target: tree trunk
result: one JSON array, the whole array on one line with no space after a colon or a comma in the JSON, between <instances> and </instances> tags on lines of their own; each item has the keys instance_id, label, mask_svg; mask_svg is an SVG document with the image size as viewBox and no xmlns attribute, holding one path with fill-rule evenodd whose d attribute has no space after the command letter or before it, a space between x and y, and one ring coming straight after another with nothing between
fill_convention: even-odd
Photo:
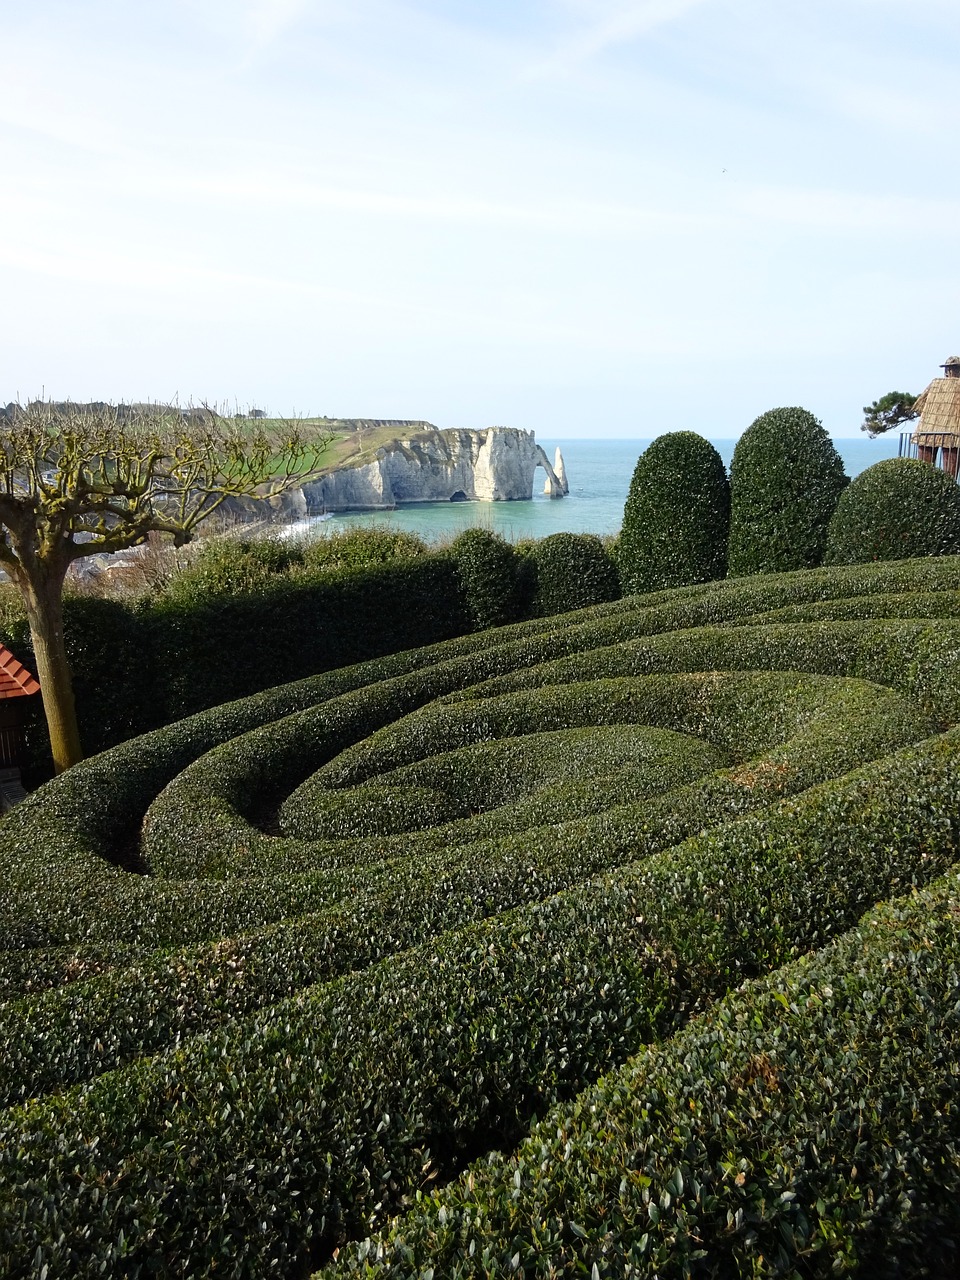
<instances>
[{"instance_id":1,"label":"tree trunk","mask_svg":"<svg viewBox=\"0 0 960 1280\"><path fill-rule=\"evenodd\" d=\"M64 642L62 597L63 575L50 577L43 575L36 581L23 579L20 583L30 628L55 771L60 773L83 759L73 693L71 675Z\"/></svg>"}]
</instances>

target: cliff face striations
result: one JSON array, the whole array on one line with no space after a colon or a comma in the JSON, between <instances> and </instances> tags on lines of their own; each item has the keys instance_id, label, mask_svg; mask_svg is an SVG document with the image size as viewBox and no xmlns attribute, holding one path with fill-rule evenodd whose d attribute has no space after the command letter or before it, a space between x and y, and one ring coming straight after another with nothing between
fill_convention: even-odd
<instances>
[{"instance_id":1,"label":"cliff face striations","mask_svg":"<svg viewBox=\"0 0 960 1280\"><path fill-rule=\"evenodd\" d=\"M342 467L305 485L304 495L310 511L333 511L390 509L402 504L424 502L529 500L533 494L534 473L539 466L546 472L546 492L557 498L568 492L560 458L560 476L530 432L501 426L480 431L452 429L423 432L381 447L370 462Z\"/></svg>"}]
</instances>

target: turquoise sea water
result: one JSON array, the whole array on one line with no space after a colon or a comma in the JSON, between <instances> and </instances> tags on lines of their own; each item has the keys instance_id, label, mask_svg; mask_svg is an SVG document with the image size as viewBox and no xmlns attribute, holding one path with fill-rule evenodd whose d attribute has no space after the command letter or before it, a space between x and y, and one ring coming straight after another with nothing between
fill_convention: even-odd
<instances>
[{"instance_id":1,"label":"turquoise sea water","mask_svg":"<svg viewBox=\"0 0 960 1280\"><path fill-rule=\"evenodd\" d=\"M319 535L371 524L411 532L430 542L447 540L466 528L477 526L493 530L509 540L544 537L559 531L617 534L621 524L624 504L636 461L651 440L609 440L575 439L554 441L544 438L539 441L551 461L558 444L563 454L570 488L569 496L554 500L536 491L543 486L544 474L539 468L535 474L535 493L531 501L415 504L390 512L344 514L322 522L305 521L294 528ZM895 433L888 437L838 440L834 442L851 478L876 461L897 456L898 439ZM725 463L729 467L736 440L712 440Z\"/></svg>"}]
</instances>

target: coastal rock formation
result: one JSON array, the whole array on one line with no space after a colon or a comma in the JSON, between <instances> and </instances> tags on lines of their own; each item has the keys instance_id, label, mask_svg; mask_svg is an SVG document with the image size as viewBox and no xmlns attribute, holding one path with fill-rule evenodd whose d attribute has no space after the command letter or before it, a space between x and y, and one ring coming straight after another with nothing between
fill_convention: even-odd
<instances>
[{"instance_id":1,"label":"coastal rock formation","mask_svg":"<svg viewBox=\"0 0 960 1280\"><path fill-rule=\"evenodd\" d=\"M303 486L307 505L311 511L333 511L390 509L406 503L463 501L506 501L532 499L534 474L538 466L547 473L547 492L557 498L567 492L565 474L561 479L531 432L501 426L479 431L454 429L423 432L394 441L378 450L372 462L342 467Z\"/></svg>"},{"instance_id":2,"label":"coastal rock formation","mask_svg":"<svg viewBox=\"0 0 960 1280\"><path fill-rule=\"evenodd\" d=\"M566 473L564 460L559 446L557 446L553 466L556 482L560 485L561 495L566 495L570 492ZM557 496L553 491L551 478L548 474L543 492L552 496Z\"/></svg>"}]
</instances>

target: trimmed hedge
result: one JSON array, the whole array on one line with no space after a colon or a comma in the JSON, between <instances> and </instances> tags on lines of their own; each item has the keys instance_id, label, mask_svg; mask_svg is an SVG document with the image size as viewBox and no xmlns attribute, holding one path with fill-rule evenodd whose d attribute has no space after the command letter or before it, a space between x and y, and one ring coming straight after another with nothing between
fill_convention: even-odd
<instances>
[{"instance_id":1,"label":"trimmed hedge","mask_svg":"<svg viewBox=\"0 0 960 1280\"><path fill-rule=\"evenodd\" d=\"M324 696L385 676L426 670L448 654L464 654L449 668L452 685L466 685L501 671L614 638L619 619L629 619L635 633L654 632L696 620L747 616L761 605L902 587L919 578L955 591L960 577L956 560L837 569L753 582L727 582L601 606L558 627L555 621L531 622L504 632L464 638L432 650L403 654L257 697L198 716L78 766L37 793L5 820L0 831L0 857L8 882L1 933L12 945L59 946L69 937L81 943L83 917L110 921L113 911L102 908L109 885L110 901L121 891L131 902L131 919L142 918L145 933L183 918L181 928L196 930L204 917L183 901L181 891L138 882L134 889L102 863L102 857L120 859L150 799L192 759L212 745ZM249 916L258 888L210 886L207 937L219 927L231 934L257 923ZM231 809L211 800L215 813L208 824L188 818L189 793L176 805L179 784L171 790L172 818L187 838L207 839L234 821ZM914 674L950 692L950 669L931 647L925 660L914 660ZM909 674L911 668L879 632L875 643L885 645L895 672ZM219 789L213 774L200 780L198 799ZM249 824L240 824L235 843L250 841ZM834 648L845 661L845 637L841 630ZM283 901L291 894L288 886L280 886Z\"/></svg>"},{"instance_id":2,"label":"trimmed hedge","mask_svg":"<svg viewBox=\"0 0 960 1280\"><path fill-rule=\"evenodd\" d=\"M425 1180L455 1176L469 1159L519 1140L527 1124L748 979L826 943L879 898L938 875L958 857L960 730L925 736L959 716L957 607L960 561L931 559L692 586L466 637L339 670L199 714L78 766L29 799L0 824L0 948L2 990L0 1090L11 1106L0 1115L0 1270L15 1274L302 1274L350 1236L365 1235L405 1206ZM369 827L363 796L395 811ZM285 826L326 837L273 836L278 806ZM412 801L430 801L438 826L423 826ZM137 837L148 804L147 844Z\"/></svg>"},{"instance_id":3,"label":"trimmed hedge","mask_svg":"<svg viewBox=\"0 0 960 1280\"><path fill-rule=\"evenodd\" d=\"M623 592L642 592L723 578L726 573L730 510L730 489L725 467L714 446L696 433L683 431L661 435L648 446L636 464L626 502L617 553Z\"/></svg>"},{"instance_id":4,"label":"trimmed hedge","mask_svg":"<svg viewBox=\"0 0 960 1280\"><path fill-rule=\"evenodd\" d=\"M621 593L617 568L600 538L594 535L560 532L528 545L525 558L533 572L533 589L529 612L534 616L549 616L618 599Z\"/></svg>"},{"instance_id":5,"label":"trimmed hedge","mask_svg":"<svg viewBox=\"0 0 960 1280\"><path fill-rule=\"evenodd\" d=\"M735 448L730 471L731 501L728 559L730 576L777 572L819 565L824 556L827 528L847 481L841 460L827 432L813 415L801 408L779 408L763 414L742 434Z\"/></svg>"},{"instance_id":6,"label":"trimmed hedge","mask_svg":"<svg viewBox=\"0 0 960 1280\"><path fill-rule=\"evenodd\" d=\"M524 612L526 588L522 578L522 563L517 551L499 535L487 530L476 528L466 530L454 539L450 548L472 628L478 630L501 626L518 620Z\"/></svg>"},{"instance_id":7,"label":"trimmed hedge","mask_svg":"<svg viewBox=\"0 0 960 1280\"><path fill-rule=\"evenodd\" d=\"M56 1097L0 1115L0 1176L14 1196L0 1205L0 1260L12 1277L46 1265L55 1273L106 1270L131 1276L205 1274L215 1267L244 1277L303 1266L309 1245L321 1251L396 1207L433 1171L444 1177L473 1154L517 1137L534 1114L576 1092L708 998L834 937L880 896L934 879L957 857L960 733L954 732L750 819L517 913L455 932L182 1045Z\"/></svg>"},{"instance_id":8,"label":"trimmed hedge","mask_svg":"<svg viewBox=\"0 0 960 1280\"><path fill-rule=\"evenodd\" d=\"M750 983L661 1047L649 1048L569 1105L551 1111L509 1159L495 1154L448 1187L424 1197L381 1236L345 1250L322 1276L403 1280L437 1275L454 1280L495 1275L625 1277L829 1276L856 1271L877 1278L955 1274L960 1217L960 1108L956 1106L960 1036L957 1006L960 959L960 880L956 872L919 894L879 908L835 943L761 981Z\"/></svg>"},{"instance_id":9,"label":"trimmed hedge","mask_svg":"<svg viewBox=\"0 0 960 1280\"><path fill-rule=\"evenodd\" d=\"M140 618L159 675L157 692L169 721L289 681L392 652L433 643L461 634L468 626L454 563L447 556L435 555L291 578L276 576L255 593L188 600L158 599Z\"/></svg>"},{"instance_id":10,"label":"trimmed hedge","mask_svg":"<svg viewBox=\"0 0 960 1280\"><path fill-rule=\"evenodd\" d=\"M825 563L842 564L956 554L960 549L960 487L954 478L926 463L913 459L898 458L878 462L858 475L841 496L828 528Z\"/></svg>"},{"instance_id":11,"label":"trimmed hedge","mask_svg":"<svg viewBox=\"0 0 960 1280\"><path fill-rule=\"evenodd\" d=\"M595 787L571 787L562 798L578 800L586 817L550 826L557 793L546 793L542 826L533 842L517 821L517 806L502 808L500 829L474 830L469 844L462 828L437 831L435 840L407 839L405 854L386 863L379 883L363 863L344 895L325 912L273 925L255 934L186 951L147 957L121 972L83 982L0 1013L0 1034L9 1048L9 1070L0 1069L0 1095L8 1102L85 1078L135 1056L163 1048L169 1040L221 1022L227 1014L257 1008L303 987L430 938L433 934L570 888L590 875L645 856L798 792L925 731L894 694L850 681L810 681L798 688L797 677L759 680L740 674L716 680L671 677L644 681L643 701L691 727L705 718L719 721L725 708L745 708L724 735L770 749L728 769L686 783L684 778L702 771L705 746L675 735L662 735L670 755L647 777L648 788L659 782L667 795L636 795L637 772ZM773 710L777 694L792 685L794 696L789 716L766 724L758 702ZM68 1037L50 1035L57 1025L71 1027Z\"/></svg>"}]
</instances>

